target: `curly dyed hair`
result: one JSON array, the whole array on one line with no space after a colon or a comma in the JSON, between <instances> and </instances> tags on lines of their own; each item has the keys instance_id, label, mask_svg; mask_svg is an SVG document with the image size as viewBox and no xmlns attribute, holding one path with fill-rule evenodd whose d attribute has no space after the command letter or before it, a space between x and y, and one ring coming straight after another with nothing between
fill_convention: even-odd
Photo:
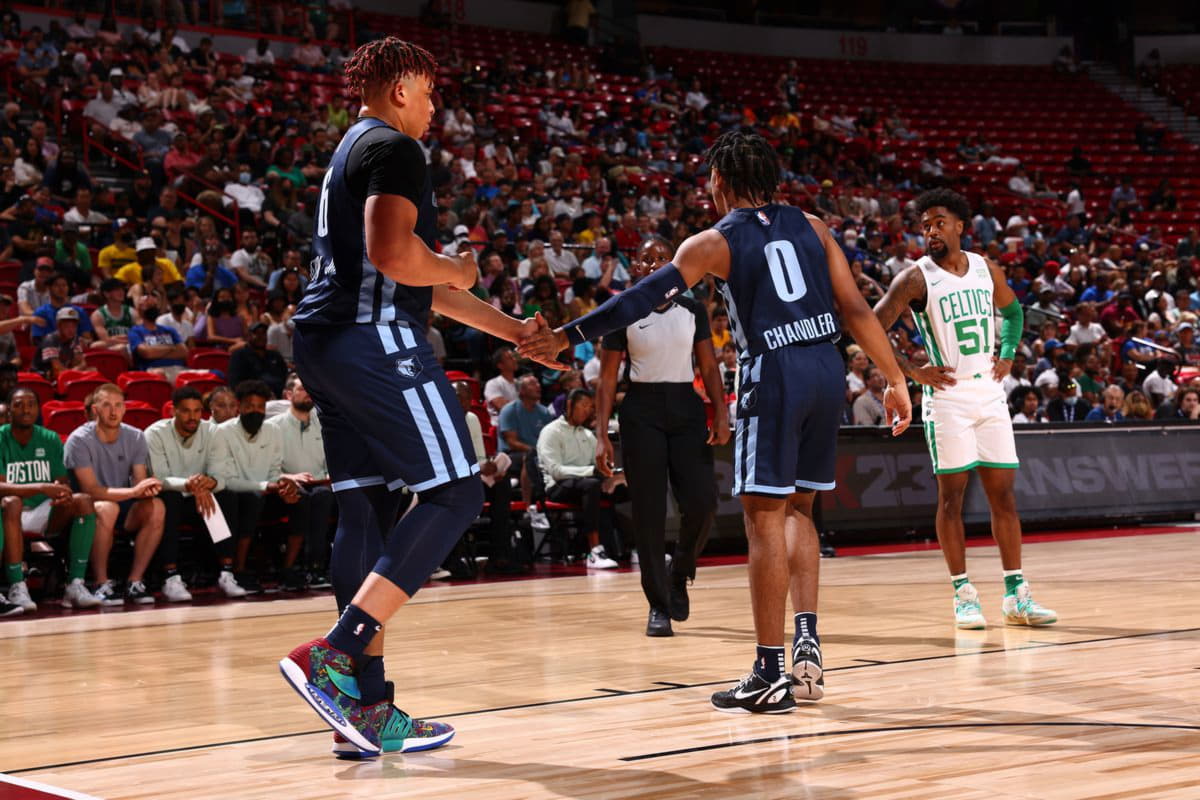
<instances>
[{"instance_id":1,"label":"curly dyed hair","mask_svg":"<svg viewBox=\"0 0 1200 800\"><path fill-rule=\"evenodd\" d=\"M961 195L949 189L943 188L936 188L924 192L915 199L914 206L917 214L922 215L931 208L938 207L944 207L962 221L968 223L971 219L971 211L967 200Z\"/></svg>"},{"instance_id":2,"label":"curly dyed hair","mask_svg":"<svg viewBox=\"0 0 1200 800\"><path fill-rule=\"evenodd\" d=\"M773 147L761 135L734 130L724 133L717 138L705 154L705 160L710 168L716 168L735 196L747 199L755 198L767 202L773 197L780 180L780 169L777 155Z\"/></svg>"},{"instance_id":3,"label":"curly dyed hair","mask_svg":"<svg viewBox=\"0 0 1200 800\"><path fill-rule=\"evenodd\" d=\"M393 36L383 38L371 41L359 47L345 64L345 75L349 86L364 98L382 86L389 85L408 75L428 77L432 81L436 78L437 60L424 48Z\"/></svg>"}]
</instances>

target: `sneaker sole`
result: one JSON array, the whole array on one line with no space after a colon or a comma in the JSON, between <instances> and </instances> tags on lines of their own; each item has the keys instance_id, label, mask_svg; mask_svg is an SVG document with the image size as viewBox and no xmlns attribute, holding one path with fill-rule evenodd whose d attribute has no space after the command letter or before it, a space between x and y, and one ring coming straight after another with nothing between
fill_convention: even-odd
<instances>
[{"instance_id":1,"label":"sneaker sole","mask_svg":"<svg viewBox=\"0 0 1200 800\"><path fill-rule=\"evenodd\" d=\"M817 682L823 678L823 668L810 662L802 662L804 666L803 674L798 678L794 670L791 676L793 687L793 696L795 700L817 701L822 700L824 693L823 686Z\"/></svg>"},{"instance_id":2,"label":"sneaker sole","mask_svg":"<svg viewBox=\"0 0 1200 800\"><path fill-rule=\"evenodd\" d=\"M6 611L0 612L0 617L8 617L22 615L25 613L23 608L18 606Z\"/></svg>"},{"instance_id":3,"label":"sneaker sole","mask_svg":"<svg viewBox=\"0 0 1200 800\"><path fill-rule=\"evenodd\" d=\"M986 629L986 621L982 619L978 621L956 621L956 628L962 630L981 630Z\"/></svg>"},{"instance_id":4,"label":"sneaker sole","mask_svg":"<svg viewBox=\"0 0 1200 800\"><path fill-rule=\"evenodd\" d=\"M796 705L783 708L764 710L751 710L740 706L730 707L724 707L718 706L710 701L713 709L724 713L739 714L781 714L794 712L796 709Z\"/></svg>"},{"instance_id":5,"label":"sneaker sole","mask_svg":"<svg viewBox=\"0 0 1200 800\"><path fill-rule=\"evenodd\" d=\"M410 753L427 751L439 748L448 743L455 736L455 730L441 736L424 738L406 739L400 748L395 750L383 749L382 754L399 753ZM357 760L373 757L377 754L362 751L352 743L348 742L335 742L332 746L331 751L337 758L345 760ZM411 741L414 745L410 746Z\"/></svg>"},{"instance_id":6,"label":"sneaker sole","mask_svg":"<svg viewBox=\"0 0 1200 800\"><path fill-rule=\"evenodd\" d=\"M380 751L378 746L372 744L355 728L348 722L325 692L309 682L303 669L289 658L285 657L279 661L279 668L284 678L296 692L317 714L330 728L341 735L366 755L377 755Z\"/></svg>"},{"instance_id":7,"label":"sneaker sole","mask_svg":"<svg viewBox=\"0 0 1200 800\"><path fill-rule=\"evenodd\" d=\"M1057 623L1058 619L1057 616L1051 619L1036 621L1032 621L1025 618L1017 617L1007 617L1006 615L1005 620L1006 624L1014 626L1031 627L1039 627L1051 625Z\"/></svg>"}]
</instances>

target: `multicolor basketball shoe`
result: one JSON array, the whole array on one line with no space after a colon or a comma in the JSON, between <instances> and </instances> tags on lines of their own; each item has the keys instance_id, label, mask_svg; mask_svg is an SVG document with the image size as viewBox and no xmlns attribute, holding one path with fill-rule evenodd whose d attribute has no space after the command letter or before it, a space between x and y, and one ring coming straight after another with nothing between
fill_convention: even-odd
<instances>
[{"instance_id":1,"label":"multicolor basketball shoe","mask_svg":"<svg viewBox=\"0 0 1200 800\"><path fill-rule=\"evenodd\" d=\"M445 723L414 719L394 705L394 684L389 681L387 685L387 699L380 704L388 709L388 713L382 717L383 722L379 734L383 753L407 753L431 750L443 746L453 738L455 731L453 727ZM332 753L340 759L358 759L372 757L372 753L362 751L339 734L335 733Z\"/></svg>"},{"instance_id":2,"label":"multicolor basketball shoe","mask_svg":"<svg viewBox=\"0 0 1200 800\"><path fill-rule=\"evenodd\" d=\"M360 703L360 693L352 660L349 655L332 647L323 637L298 647L279 662L280 671L289 684L317 713L320 718L335 731L368 755L378 754L381 749L379 732L390 707L384 702L364 708Z\"/></svg>"}]
</instances>

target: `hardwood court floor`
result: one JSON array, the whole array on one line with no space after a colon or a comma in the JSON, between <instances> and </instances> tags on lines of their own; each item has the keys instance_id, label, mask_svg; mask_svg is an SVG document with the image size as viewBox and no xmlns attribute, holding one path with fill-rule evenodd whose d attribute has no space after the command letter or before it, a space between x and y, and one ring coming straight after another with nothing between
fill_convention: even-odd
<instances>
[{"instance_id":1,"label":"hardwood court floor","mask_svg":"<svg viewBox=\"0 0 1200 800\"><path fill-rule=\"evenodd\" d=\"M389 633L388 664L403 708L453 721L459 736L440 751L348 764L328 755L330 736L279 677L274 663L294 645L329 627L332 616L330 598L5 623L0 626L0 669L7 678L0 707L0 771L105 798L314 798L371 797L506 798L1193 798L1200 796L1200 533L1184 528L1179 533L1027 545L1025 566L1040 599L1060 613L1060 625L1034 630L999 625L1000 569L995 548L971 549L968 560L993 628L959 633L951 625L948 583L937 551L825 560L820 627L828 672L826 699L788 716L730 716L709 709L708 695L739 677L750 665L752 645L745 566L705 568L694 585L692 617L671 640L644 638L645 611L636 573L423 590Z\"/></svg>"}]
</instances>

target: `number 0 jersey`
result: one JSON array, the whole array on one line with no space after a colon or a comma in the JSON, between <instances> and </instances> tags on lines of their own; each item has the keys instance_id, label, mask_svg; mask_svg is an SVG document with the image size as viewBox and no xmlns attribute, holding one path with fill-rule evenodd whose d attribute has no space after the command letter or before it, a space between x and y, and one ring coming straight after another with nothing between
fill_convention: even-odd
<instances>
[{"instance_id":1,"label":"number 0 jersey","mask_svg":"<svg viewBox=\"0 0 1200 800\"><path fill-rule=\"evenodd\" d=\"M364 210L367 197L377 194L394 194L408 197L418 210L415 232L431 249L435 246L437 210L423 153L417 142L378 119L366 117L351 126L337 148L323 179L314 225L313 251L310 279L293 320L316 325L372 324L398 322L424 332L431 303L431 287L407 287L381 274L367 257Z\"/></svg>"},{"instance_id":2,"label":"number 0 jersey","mask_svg":"<svg viewBox=\"0 0 1200 800\"><path fill-rule=\"evenodd\" d=\"M824 246L802 210L794 207L771 204L762 207L733 209L714 226L727 240L730 250L730 266L728 279L719 283L729 314L731 334L743 359L794 344L810 345L840 338L840 325L836 312Z\"/></svg>"},{"instance_id":3,"label":"number 0 jersey","mask_svg":"<svg viewBox=\"0 0 1200 800\"><path fill-rule=\"evenodd\" d=\"M928 255L917 261L917 266L926 283L926 301L923 311L914 311L914 317L933 365L953 367L956 378L969 379L990 376L995 345L995 315L993 299L994 284L986 259L974 253L965 253L968 260L968 270L962 277L943 269Z\"/></svg>"}]
</instances>

